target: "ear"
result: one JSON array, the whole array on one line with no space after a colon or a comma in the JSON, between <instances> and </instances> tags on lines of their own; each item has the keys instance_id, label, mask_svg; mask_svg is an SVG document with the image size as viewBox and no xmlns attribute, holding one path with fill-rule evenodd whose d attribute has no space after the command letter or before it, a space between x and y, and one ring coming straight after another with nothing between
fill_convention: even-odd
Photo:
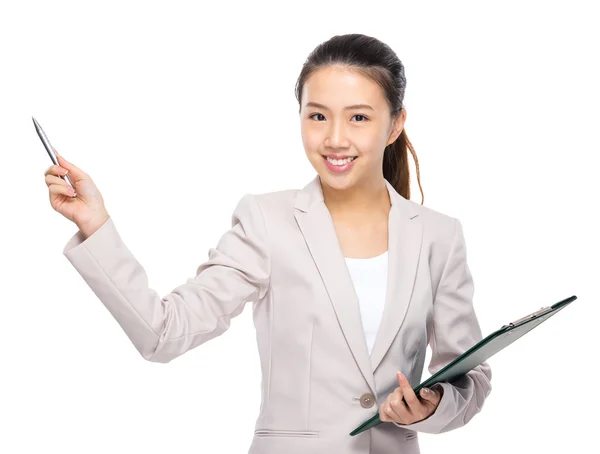
<instances>
[{"instance_id":1,"label":"ear","mask_svg":"<svg viewBox=\"0 0 600 454\"><path fill-rule=\"evenodd\" d=\"M395 142L401 133L404 128L404 124L406 119L406 109L402 108L401 112L394 118L392 126L392 130L388 139L386 146L387 146Z\"/></svg>"}]
</instances>

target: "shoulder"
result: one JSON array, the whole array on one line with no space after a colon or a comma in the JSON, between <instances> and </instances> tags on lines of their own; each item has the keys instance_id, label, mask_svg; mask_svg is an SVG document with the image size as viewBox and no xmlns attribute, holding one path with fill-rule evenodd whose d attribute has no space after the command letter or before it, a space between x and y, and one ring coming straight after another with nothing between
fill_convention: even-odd
<instances>
[{"instance_id":1,"label":"shoulder","mask_svg":"<svg viewBox=\"0 0 600 454\"><path fill-rule=\"evenodd\" d=\"M460 244L464 244L464 239L462 225L458 218L449 214L419 204L413 201L403 199L408 205L412 214L418 214L417 218L419 219L423 227L423 237L425 242L431 245L431 250L435 253L445 257L449 256L453 248Z\"/></svg>"},{"instance_id":2,"label":"shoulder","mask_svg":"<svg viewBox=\"0 0 600 454\"><path fill-rule=\"evenodd\" d=\"M232 225L240 221L245 222L251 219L267 224L280 221L288 216L293 216L293 208L296 195L300 189L285 189L283 190L259 193L245 193L238 201L234 210L232 218Z\"/></svg>"},{"instance_id":3,"label":"shoulder","mask_svg":"<svg viewBox=\"0 0 600 454\"><path fill-rule=\"evenodd\" d=\"M452 231L456 228L456 224L459 222L457 218L451 215L417 203L411 200L404 199L406 204L411 207L412 212L418 214L419 217L425 228L432 230L445 232Z\"/></svg>"},{"instance_id":4,"label":"shoulder","mask_svg":"<svg viewBox=\"0 0 600 454\"><path fill-rule=\"evenodd\" d=\"M244 198L252 198L257 207L259 207L265 216L276 214L280 215L287 211L292 212L290 209L294 206L297 194L301 189L284 189L280 190L260 193L249 193L244 196Z\"/></svg>"},{"instance_id":5,"label":"shoulder","mask_svg":"<svg viewBox=\"0 0 600 454\"><path fill-rule=\"evenodd\" d=\"M293 205L297 194L301 189L284 189L275 191L259 193L253 195L264 205Z\"/></svg>"}]
</instances>

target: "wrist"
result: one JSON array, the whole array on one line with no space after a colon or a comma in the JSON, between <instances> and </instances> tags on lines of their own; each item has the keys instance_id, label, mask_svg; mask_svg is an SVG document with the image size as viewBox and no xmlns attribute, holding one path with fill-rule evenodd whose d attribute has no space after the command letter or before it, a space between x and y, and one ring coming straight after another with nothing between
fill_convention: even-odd
<instances>
[{"instance_id":1,"label":"wrist","mask_svg":"<svg viewBox=\"0 0 600 454\"><path fill-rule=\"evenodd\" d=\"M84 224L78 225L79 229L85 240L92 235L101 227L105 224L110 217L108 213L105 212Z\"/></svg>"}]
</instances>

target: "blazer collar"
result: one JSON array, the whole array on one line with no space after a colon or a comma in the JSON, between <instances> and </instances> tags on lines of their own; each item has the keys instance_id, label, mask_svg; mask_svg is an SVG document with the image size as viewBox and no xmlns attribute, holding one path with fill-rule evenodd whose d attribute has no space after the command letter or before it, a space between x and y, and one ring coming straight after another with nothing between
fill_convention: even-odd
<instances>
[{"instance_id":1,"label":"blazer collar","mask_svg":"<svg viewBox=\"0 0 600 454\"><path fill-rule=\"evenodd\" d=\"M296 194L294 215L325 286L342 330L351 351L363 375L376 394L374 373L400 329L409 306L421 249L423 227L413 203L401 196L389 182L385 180L391 202L388 223L388 274L385 306L380 326L370 357L363 328L358 299L335 229L331 215L325 204L319 174ZM402 369L401 358L388 360L398 362L397 369ZM406 374L411 372L405 369Z\"/></svg>"}]
</instances>

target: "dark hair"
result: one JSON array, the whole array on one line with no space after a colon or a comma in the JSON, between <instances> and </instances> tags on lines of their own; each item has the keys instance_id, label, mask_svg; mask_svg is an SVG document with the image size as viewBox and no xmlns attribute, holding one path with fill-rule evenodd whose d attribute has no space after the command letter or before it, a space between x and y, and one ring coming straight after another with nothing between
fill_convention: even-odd
<instances>
[{"instance_id":1,"label":"dark hair","mask_svg":"<svg viewBox=\"0 0 600 454\"><path fill-rule=\"evenodd\" d=\"M361 34L346 34L335 36L317 46L309 55L303 66L295 88L295 94L301 108L301 97L304 84L310 75L317 70L332 65L340 65L350 67L377 83L382 89L390 109L390 115L392 119L402 111L406 84L403 64L395 53L389 46L375 38ZM424 200L423 191L421 187L418 160L414 149L403 127L400 137L384 149L383 170L384 177L405 199L410 199L410 172L408 162L408 150L410 150L416 165L417 178L422 197L421 205Z\"/></svg>"}]
</instances>

